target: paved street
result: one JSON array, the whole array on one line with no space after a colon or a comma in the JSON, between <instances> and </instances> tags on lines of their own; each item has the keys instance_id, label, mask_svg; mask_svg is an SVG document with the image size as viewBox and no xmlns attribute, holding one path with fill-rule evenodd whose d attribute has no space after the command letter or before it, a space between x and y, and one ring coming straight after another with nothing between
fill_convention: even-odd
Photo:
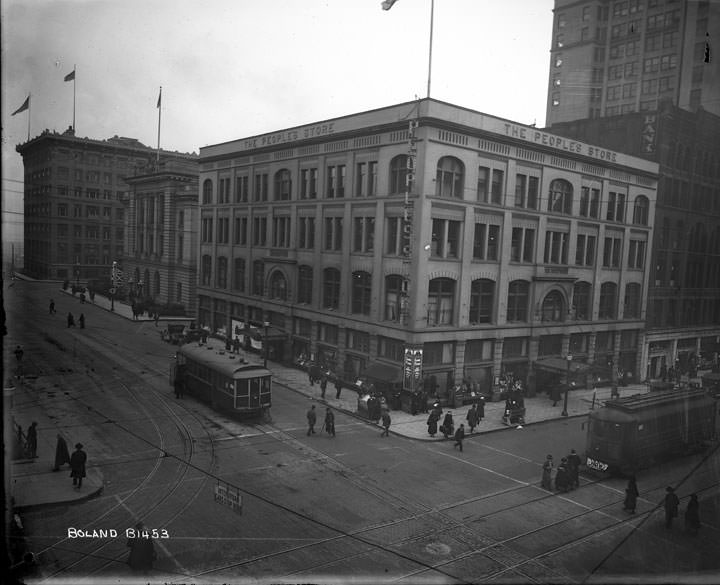
<instances>
[{"instance_id":1,"label":"paved street","mask_svg":"<svg viewBox=\"0 0 720 585\"><path fill-rule=\"evenodd\" d=\"M303 372L271 363L275 381L271 423L237 421L190 398L175 400L167 379L174 347L162 342L153 321L133 321L118 302L113 315L103 299L85 305L58 290L57 284L18 281L4 293L9 317L6 364L16 343L24 346L23 381L16 380L11 415L24 429L35 419L39 428L39 458L12 465L13 495L22 509L28 546L39 558L33 573L39 582L133 582L128 565L125 531L139 520L159 531L156 566L143 582L238 582L249 579L291 582L359 578L368 581L455 583L495 581L524 582L602 582L611 578L646 574L708 577L719 574L714 545L720 536L718 517L720 458L695 456L644 472L637 478L641 493L637 516L627 516L621 509L625 481L582 476L581 487L566 494L548 493L539 486L541 464L547 452L559 457L573 447L583 453L585 415L593 405L592 392L572 392L565 419L544 395L528 400L528 423L521 428L505 427L500 420L502 403L488 403L480 433L468 438L461 453L448 441L428 437L423 416L392 411L391 437L380 437L380 427L357 416L355 392L345 390L339 401L330 387L323 401L318 386L311 389ZM666 532L658 506L666 485L677 485L683 510L689 494L696 490L702 501L703 532L697 540L683 533L681 526ZM60 431L71 445L80 440L88 452L88 476L81 495L71 488L67 470L52 472L55 436ZM322 415L328 405L336 411L337 437L306 435L305 410L314 402ZM220 484L240 487L243 498L242 515L213 501L213 489ZM85 313L87 329L67 329L66 312ZM72 529L117 531L118 535L74 539ZM55 298L58 314L47 315L48 298ZM454 410L457 423L464 419L466 408ZM595 396L596 406L606 397L602 388Z\"/></svg>"}]
</instances>

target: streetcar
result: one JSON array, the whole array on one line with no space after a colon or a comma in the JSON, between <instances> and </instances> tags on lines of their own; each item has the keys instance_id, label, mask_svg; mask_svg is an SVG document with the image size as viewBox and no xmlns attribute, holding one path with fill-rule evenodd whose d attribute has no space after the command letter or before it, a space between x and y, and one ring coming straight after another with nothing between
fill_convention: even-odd
<instances>
[{"instance_id":1,"label":"streetcar","mask_svg":"<svg viewBox=\"0 0 720 585\"><path fill-rule=\"evenodd\" d=\"M704 389L692 389L660 391L614 399L606 402L604 407L589 413L586 450L586 467L597 472L619 475L630 475L641 469L650 467L657 462L702 449L707 442L715 439L716 402Z\"/></svg>"},{"instance_id":2,"label":"streetcar","mask_svg":"<svg viewBox=\"0 0 720 585\"><path fill-rule=\"evenodd\" d=\"M225 350L224 344L217 340L208 344L192 343L183 345L178 349L170 370L170 385L182 384L182 389L200 400L210 404L214 409L244 417L262 417L269 420L272 394L272 373L261 364L250 363L243 358Z\"/></svg>"}]
</instances>

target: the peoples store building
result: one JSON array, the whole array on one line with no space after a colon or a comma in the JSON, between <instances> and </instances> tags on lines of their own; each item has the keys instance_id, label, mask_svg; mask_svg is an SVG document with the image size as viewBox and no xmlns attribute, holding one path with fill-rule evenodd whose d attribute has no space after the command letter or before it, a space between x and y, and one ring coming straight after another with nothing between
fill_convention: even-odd
<instances>
[{"instance_id":1,"label":"the peoples store building","mask_svg":"<svg viewBox=\"0 0 720 585\"><path fill-rule=\"evenodd\" d=\"M561 370L571 355L573 372L594 363L606 368L610 358L633 377L641 370L648 279L647 260L656 200L657 164L432 99L424 99L202 148L200 152L200 228L198 294L199 324L226 336L251 334L259 347L266 333L272 358L291 361L302 355L314 357L350 381L362 373L379 383L421 384L443 398L451 386L469 378L487 388L500 373L510 372L533 383L535 370ZM414 349L415 369L402 370L406 349Z\"/></svg>"}]
</instances>

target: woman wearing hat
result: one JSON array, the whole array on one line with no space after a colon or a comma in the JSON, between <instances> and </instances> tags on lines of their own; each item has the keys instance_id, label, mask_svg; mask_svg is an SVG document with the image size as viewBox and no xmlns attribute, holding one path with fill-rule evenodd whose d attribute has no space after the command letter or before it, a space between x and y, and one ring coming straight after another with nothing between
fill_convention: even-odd
<instances>
[{"instance_id":1,"label":"woman wearing hat","mask_svg":"<svg viewBox=\"0 0 720 585\"><path fill-rule=\"evenodd\" d=\"M81 443L77 443L75 453L74 451L70 459L71 474L70 475L73 479L73 485L76 486L76 489L80 489L82 485L82 478L86 476L86 466L87 455L82 449L83 445Z\"/></svg>"},{"instance_id":2,"label":"woman wearing hat","mask_svg":"<svg viewBox=\"0 0 720 585\"><path fill-rule=\"evenodd\" d=\"M549 454L543 464L543 469L541 486L548 491L552 491L552 479L553 459L552 455Z\"/></svg>"}]
</instances>

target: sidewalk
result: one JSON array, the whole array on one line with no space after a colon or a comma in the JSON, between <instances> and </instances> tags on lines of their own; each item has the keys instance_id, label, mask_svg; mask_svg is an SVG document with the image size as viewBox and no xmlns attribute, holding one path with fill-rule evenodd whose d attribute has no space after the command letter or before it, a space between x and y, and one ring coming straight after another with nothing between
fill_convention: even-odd
<instances>
[{"instance_id":1,"label":"sidewalk","mask_svg":"<svg viewBox=\"0 0 720 585\"><path fill-rule=\"evenodd\" d=\"M84 501L102 492L104 479L100 469L93 467L91 456L82 489L78 491L73 488L68 465L63 466L59 472L53 472L57 427L49 414L38 408L36 398L32 392L32 381L28 380L15 388L13 395L15 422L23 427L24 432L33 421L38 422L38 458L31 460L12 461L12 477L11 492L16 508L25 509L49 505ZM276 393L288 390L303 394L309 399L365 421L381 430L381 426L358 414L358 394L352 389L344 388L338 400L333 383L328 384L325 398L321 398L320 384L310 386L307 372L271 361L268 365L273 374ZM390 433L416 440L443 441L441 433L432 438L427 431L427 414L414 415L398 410L390 410L392 420ZM610 396L611 388L600 388L596 391L579 389L569 391L567 399L568 418L585 416L592 408L599 408ZM554 408L546 394L540 394L535 397L525 399L525 426L562 418L563 403L561 399ZM466 439L489 432L522 430L522 426L508 426L502 423L505 401L485 403L485 416L472 435L467 430ZM467 424L466 417L470 404L459 408L445 408L444 412L452 412L456 428L461 423ZM123 302L113 301L113 312L120 317L133 321L131 307ZM647 385L638 384L620 388L620 396L650 392ZM110 311L111 300L96 293L94 302L87 300L86 304ZM160 321L189 321L186 317L161 317ZM70 452L75 449L72 437L65 436ZM141 317L137 320L151 321L151 317ZM213 340L220 345L220 340Z\"/></svg>"}]
</instances>

